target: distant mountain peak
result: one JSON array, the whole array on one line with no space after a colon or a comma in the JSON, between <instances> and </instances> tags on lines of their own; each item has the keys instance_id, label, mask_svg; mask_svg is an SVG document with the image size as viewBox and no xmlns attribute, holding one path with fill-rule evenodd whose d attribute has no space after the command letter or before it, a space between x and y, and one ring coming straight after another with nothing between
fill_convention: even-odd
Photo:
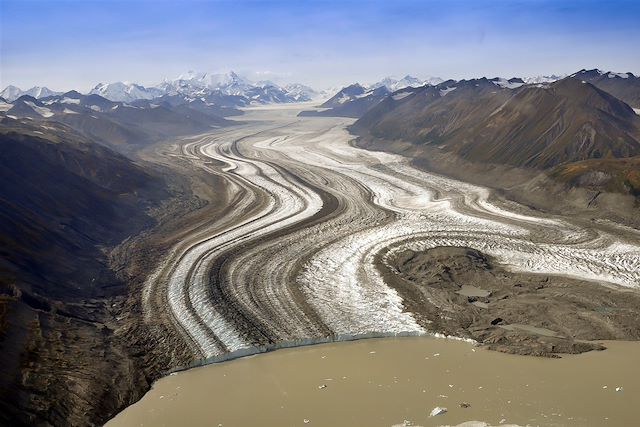
<instances>
[{"instance_id":1,"label":"distant mountain peak","mask_svg":"<svg viewBox=\"0 0 640 427\"><path fill-rule=\"evenodd\" d=\"M46 87L35 86L25 91L24 91L17 87L12 85L8 85L0 94L0 98L1 97L10 102L15 100L19 98L23 95L28 95L33 97L37 99L60 94L62 92L56 92Z\"/></svg>"},{"instance_id":2,"label":"distant mountain peak","mask_svg":"<svg viewBox=\"0 0 640 427\"><path fill-rule=\"evenodd\" d=\"M566 75L558 75L553 74L549 75L542 75L530 77L525 77L521 79L527 84L546 84L554 82L566 77Z\"/></svg>"},{"instance_id":3,"label":"distant mountain peak","mask_svg":"<svg viewBox=\"0 0 640 427\"><path fill-rule=\"evenodd\" d=\"M173 79L165 78L158 84L154 86L146 86L131 81L100 82L89 91L87 95L97 95L114 102L134 103L136 101L158 99L158 103L166 102L170 97L171 104L198 102L211 106L226 107L230 108L252 104L305 102L317 97L318 93L308 86L297 84L291 84L283 86L268 80L254 82L232 70L221 73L214 73L190 70ZM37 99L62 94L43 87L35 87L25 91L15 86L8 86L0 93L0 97L10 102L24 95L30 95Z\"/></svg>"},{"instance_id":4,"label":"distant mountain peak","mask_svg":"<svg viewBox=\"0 0 640 427\"><path fill-rule=\"evenodd\" d=\"M571 75L575 79L590 83L595 86L609 93L622 100L634 108L640 108L640 78L636 77L633 73L625 72L604 71L597 69L587 70L583 69Z\"/></svg>"},{"instance_id":5,"label":"distant mountain peak","mask_svg":"<svg viewBox=\"0 0 640 427\"><path fill-rule=\"evenodd\" d=\"M156 88L161 90L167 95L174 96L178 95L190 100L203 99L218 100L222 97L228 97L238 105L269 103L296 102L308 101L318 95L313 89L303 85L287 85L283 87L271 81L267 80L256 82L250 80L232 70L224 73L215 73L197 72L192 70L173 79L164 79Z\"/></svg>"},{"instance_id":6,"label":"distant mountain peak","mask_svg":"<svg viewBox=\"0 0 640 427\"><path fill-rule=\"evenodd\" d=\"M506 78L504 78L497 77L490 80L491 81L497 86L502 87L500 88L514 89L519 88L519 87L524 85L525 83L522 79L518 78L504 79Z\"/></svg>"},{"instance_id":7,"label":"distant mountain peak","mask_svg":"<svg viewBox=\"0 0 640 427\"><path fill-rule=\"evenodd\" d=\"M395 91L409 87L419 87L427 85L436 85L442 83L443 79L436 77L430 77L426 79L421 79L408 74L400 79L390 76L386 77L379 81L369 86L371 88L376 88L384 86L390 91Z\"/></svg>"},{"instance_id":8,"label":"distant mountain peak","mask_svg":"<svg viewBox=\"0 0 640 427\"><path fill-rule=\"evenodd\" d=\"M575 73L570 75L570 77L584 76L591 77L597 77L606 74L605 72L599 69L595 68L596 69L592 69L586 70L588 69L582 69L579 71Z\"/></svg>"},{"instance_id":9,"label":"distant mountain peak","mask_svg":"<svg viewBox=\"0 0 640 427\"><path fill-rule=\"evenodd\" d=\"M571 77L586 79L593 79L608 78L612 79L617 78L622 79L637 78L632 72L627 72L603 71L599 69L595 69L589 70L583 69L571 75Z\"/></svg>"},{"instance_id":10,"label":"distant mountain peak","mask_svg":"<svg viewBox=\"0 0 640 427\"><path fill-rule=\"evenodd\" d=\"M121 102L131 102L140 99L152 99L163 94L161 90L154 88L147 88L139 84L128 82L114 82L110 83L100 83L93 88L89 93L98 95L112 101Z\"/></svg>"},{"instance_id":11,"label":"distant mountain peak","mask_svg":"<svg viewBox=\"0 0 640 427\"><path fill-rule=\"evenodd\" d=\"M82 97L83 95L77 91L76 90L73 90L66 92L62 95L67 98L72 98L77 99Z\"/></svg>"}]
</instances>

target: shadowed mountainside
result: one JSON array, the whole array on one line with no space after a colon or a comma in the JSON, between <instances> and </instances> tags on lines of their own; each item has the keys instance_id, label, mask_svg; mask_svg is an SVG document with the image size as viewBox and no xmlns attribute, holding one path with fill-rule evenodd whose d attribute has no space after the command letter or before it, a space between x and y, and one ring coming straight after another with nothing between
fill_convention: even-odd
<instances>
[{"instance_id":1,"label":"shadowed mountainside","mask_svg":"<svg viewBox=\"0 0 640 427\"><path fill-rule=\"evenodd\" d=\"M130 104L110 101L96 94L83 95L75 91L71 91L64 94L38 99L24 95L15 100L6 114L13 117L65 123L89 139L128 154L144 145L178 136L190 135L233 124L219 115L223 114L238 114L238 110L207 105L193 101L193 106L185 104L174 104L164 101L155 103L147 100L141 100Z\"/></svg>"},{"instance_id":2,"label":"shadowed mountainside","mask_svg":"<svg viewBox=\"0 0 640 427\"><path fill-rule=\"evenodd\" d=\"M0 157L3 165L0 171L0 233L2 257L0 263L0 386L0 425L79 425L121 405L111 394L109 383L134 384L138 379L124 343L113 339L115 317L110 311L113 302L126 296L126 284L109 266L108 249L132 234L152 225L156 221L146 212L171 195L165 182L157 173L135 163L109 149L87 140L65 125L49 122L44 126L32 121L3 118L0 124ZM122 388L120 400L137 388L132 385Z\"/></svg>"}]
</instances>

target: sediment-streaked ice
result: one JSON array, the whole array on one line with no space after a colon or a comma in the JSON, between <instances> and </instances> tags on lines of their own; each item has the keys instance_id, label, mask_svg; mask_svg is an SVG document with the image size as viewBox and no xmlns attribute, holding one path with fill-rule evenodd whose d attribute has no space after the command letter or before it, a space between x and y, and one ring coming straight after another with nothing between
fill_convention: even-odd
<instances>
[{"instance_id":1,"label":"sediment-streaked ice","mask_svg":"<svg viewBox=\"0 0 640 427\"><path fill-rule=\"evenodd\" d=\"M397 292L386 285L375 264L383 252L386 257L406 248L418 251L441 246L465 246L485 252L516 271L564 275L630 287L640 287L640 252L636 234L624 243L602 229L584 229L565 218L542 216L516 204L493 200L489 189L418 170L399 155L364 150L353 146L346 128L349 119L297 118L283 108L272 111L255 109L247 117L257 121L231 130L220 130L183 144L180 158L227 179L229 193L246 194L233 218L213 219L210 234L175 252L166 284L167 299L175 325L190 337L200 356L206 357L255 345L250 332L240 331L229 311L238 310L264 327L269 340L308 338L328 331L334 334L423 332ZM212 262L225 259L224 283L217 283L209 272ZM334 199L335 209L307 224L324 206L321 192ZM212 288L222 286L226 301L211 300ZM150 301L150 293L164 289L151 282L145 290L145 301ZM210 160L218 161L223 166L211 166Z\"/></svg>"}]
</instances>

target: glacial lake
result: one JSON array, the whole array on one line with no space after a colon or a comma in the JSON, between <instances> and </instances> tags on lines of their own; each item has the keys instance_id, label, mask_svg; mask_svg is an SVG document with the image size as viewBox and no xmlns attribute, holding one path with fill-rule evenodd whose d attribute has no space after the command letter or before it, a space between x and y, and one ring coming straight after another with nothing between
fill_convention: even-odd
<instances>
[{"instance_id":1,"label":"glacial lake","mask_svg":"<svg viewBox=\"0 0 640 427\"><path fill-rule=\"evenodd\" d=\"M609 349L577 355L564 355L559 359L509 355L482 349L465 342L424 337L371 339L291 348L192 369L164 377L138 402L125 410L108 423L108 427L159 426L225 426L351 426L458 426L512 425L551 426L638 426L640 397L640 342L603 342ZM446 413L431 418L430 414L435 407L448 408Z\"/></svg>"}]
</instances>

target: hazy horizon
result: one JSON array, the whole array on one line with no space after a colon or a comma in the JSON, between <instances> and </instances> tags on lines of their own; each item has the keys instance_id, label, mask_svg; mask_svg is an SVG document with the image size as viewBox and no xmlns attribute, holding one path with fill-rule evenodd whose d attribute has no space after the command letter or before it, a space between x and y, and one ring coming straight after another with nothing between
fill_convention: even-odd
<instances>
[{"instance_id":1,"label":"hazy horizon","mask_svg":"<svg viewBox=\"0 0 640 427\"><path fill-rule=\"evenodd\" d=\"M320 89L356 82L369 83L390 75L401 77L408 74L424 78L522 77L556 74L569 74L586 67L639 74L640 56L631 54L640 44L640 3L628 1L600 3L592 1L470 1L436 2L326 1L300 4L296 2L239 2L190 0L179 2L140 0L77 1L3 0L1 4L0 86L14 85L26 90L33 86L46 86L54 90L88 90L99 82L130 81L146 85L153 85L191 70L207 72L235 71L249 79L304 84Z\"/></svg>"}]
</instances>

